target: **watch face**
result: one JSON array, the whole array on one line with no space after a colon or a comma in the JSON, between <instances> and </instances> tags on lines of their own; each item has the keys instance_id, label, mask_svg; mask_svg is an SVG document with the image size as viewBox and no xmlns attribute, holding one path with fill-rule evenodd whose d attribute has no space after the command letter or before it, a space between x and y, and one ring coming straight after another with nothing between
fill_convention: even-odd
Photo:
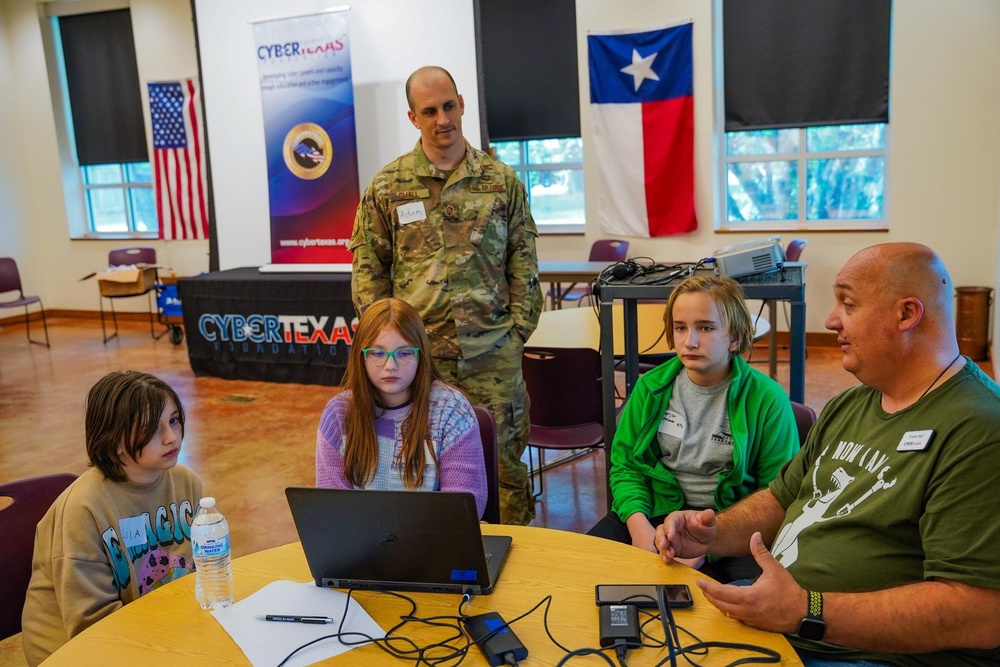
<instances>
[{"instance_id":1,"label":"watch face","mask_svg":"<svg viewBox=\"0 0 1000 667\"><path fill-rule=\"evenodd\" d=\"M801 621L798 633L798 637L811 640L821 640L825 634L826 626L825 622L819 619L805 618Z\"/></svg>"}]
</instances>

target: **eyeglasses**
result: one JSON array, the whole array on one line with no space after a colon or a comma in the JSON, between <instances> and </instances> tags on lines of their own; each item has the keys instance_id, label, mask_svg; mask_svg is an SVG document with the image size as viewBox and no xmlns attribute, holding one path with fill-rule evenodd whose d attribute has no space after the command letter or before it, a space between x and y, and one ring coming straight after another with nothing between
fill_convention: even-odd
<instances>
[{"instance_id":1,"label":"eyeglasses","mask_svg":"<svg viewBox=\"0 0 1000 667\"><path fill-rule=\"evenodd\" d=\"M389 358L393 358L396 364L400 366L406 366L414 364L418 358L419 348L415 347L402 347L393 351L389 351L378 348L366 348L362 349L363 356L368 363L379 367L384 366L386 362Z\"/></svg>"}]
</instances>

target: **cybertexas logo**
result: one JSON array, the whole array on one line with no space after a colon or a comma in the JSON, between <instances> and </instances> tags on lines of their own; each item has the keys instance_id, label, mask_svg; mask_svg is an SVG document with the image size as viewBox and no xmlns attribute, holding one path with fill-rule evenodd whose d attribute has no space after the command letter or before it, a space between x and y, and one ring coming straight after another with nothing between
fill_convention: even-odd
<instances>
[{"instance_id":1,"label":"cybertexas logo","mask_svg":"<svg viewBox=\"0 0 1000 667\"><path fill-rule=\"evenodd\" d=\"M326 173L332 161L333 153L333 147L328 133L320 126L314 123L306 122L294 126L287 134L283 143L283 154L286 165L290 171L298 177L305 180L316 180Z\"/></svg>"},{"instance_id":2,"label":"cybertexas logo","mask_svg":"<svg viewBox=\"0 0 1000 667\"><path fill-rule=\"evenodd\" d=\"M336 39L321 43L310 43L290 42L279 44L262 45L258 47L258 59L263 60L274 58L284 58L307 55L313 55L341 51L346 47L341 40Z\"/></svg>"},{"instance_id":3,"label":"cybertexas logo","mask_svg":"<svg viewBox=\"0 0 1000 667\"><path fill-rule=\"evenodd\" d=\"M250 315L205 313L200 316L197 329L203 338L219 347L221 343L254 343L258 344L273 343L312 345L322 344L331 345L341 342L351 345L354 331L358 322L356 316L349 324L343 316L332 317L326 316L317 317L310 315L272 315L254 314Z\"/></svg>"}]
</instances>

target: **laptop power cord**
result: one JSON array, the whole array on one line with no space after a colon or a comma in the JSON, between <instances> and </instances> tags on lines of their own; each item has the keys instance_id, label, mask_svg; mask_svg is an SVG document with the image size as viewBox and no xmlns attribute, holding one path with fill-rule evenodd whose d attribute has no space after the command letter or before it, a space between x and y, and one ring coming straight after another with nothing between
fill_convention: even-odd
<instances>
[{"instance_id":1,"label":"laptop power cord","mask_svg":"<svg viewBox=\"0 0 1000 667\"><path fill-rule=\"evenodd\" d=\"M615 647L617 658L620 665L625 666L625 657L629 648L641 647L641 634L638 617L637 605L627 604L605 605L599 608L600 620L600 644L601 648Z\"/></svg>"},{"instance_id":2,"label":"laptop power cord","mask_svg":"<svg viewBox=\"0 0 1000 667\"><path fill-rule=\"evenodd\" d=\"M492 667L498 667L506 664L512 667L517 667L519 661L527 657L528 651L500 615L494 611L482 614L464 618L463 623L467 632L472 640L481 650Z\"/></svg>"}]
</instances>

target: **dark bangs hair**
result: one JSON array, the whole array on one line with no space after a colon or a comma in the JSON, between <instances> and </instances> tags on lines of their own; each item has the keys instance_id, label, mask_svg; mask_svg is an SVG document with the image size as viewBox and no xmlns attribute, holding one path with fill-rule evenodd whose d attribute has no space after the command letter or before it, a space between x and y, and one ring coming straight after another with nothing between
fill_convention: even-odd
<instances>
[{"instance_id":1,"label":"dark bangs hair","mask_svg":"<svg viewBox=\"0 0 1000 667\"><path fill-rule=\"evenodd\" d=\"M92 387L87 398L85 426L86 443L89 465L98 468L106 479L117 482L126 481L120 449L130 457L136 459L155 434L168 398L172 400L177 409L183 439L185 419L184 408L176 392L162 380L150 374L137 371L115 371L105 376Z\"/></svg>"}]
</instances>

